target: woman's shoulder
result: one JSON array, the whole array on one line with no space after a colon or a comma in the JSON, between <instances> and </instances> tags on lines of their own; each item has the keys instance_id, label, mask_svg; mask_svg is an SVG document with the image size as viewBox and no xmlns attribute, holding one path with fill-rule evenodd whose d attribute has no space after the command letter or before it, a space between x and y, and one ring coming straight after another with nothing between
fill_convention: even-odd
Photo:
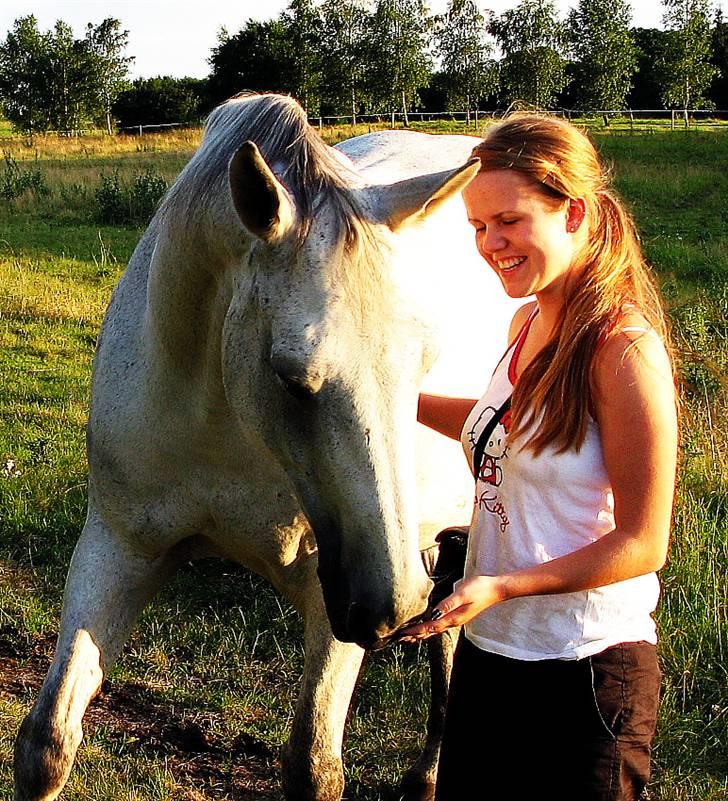
<instances>
[{"instance_id":1,"label":"woman's shoulder","mask_svg":"<svg viewBox=\"0 0 728 801\"><path fill-rule=\"evenodd\" d=\"M628 307L617 314L598 344L592 364L595 395L608 395L615 391L639 392L647 390L649 386L660 387L674 391L674 382L671 359L665 342L646 317L636 307Z\"/></svg>"},{"instance_id":2,"label":"woman's shoulder","mask_svg":"<svg viewBox=\"0 0 728 801\"><path fill-rule=\"evenodd\" d=\"M509 343L511 345L531 315L537 309L537 301L532 301L520 307L515 313L510 324L508 338Z\"/></svg>"}]
</instances>

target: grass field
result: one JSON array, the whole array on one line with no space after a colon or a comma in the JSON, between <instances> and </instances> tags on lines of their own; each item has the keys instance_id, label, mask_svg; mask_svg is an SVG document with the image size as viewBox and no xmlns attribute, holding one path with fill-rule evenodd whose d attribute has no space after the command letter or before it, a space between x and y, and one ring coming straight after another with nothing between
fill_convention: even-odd
<instances>
[{"instance_id":1,"label":"grass field","mask_svg":"<svg viewBox=\"0 0 728 801\"><path fill-rule=\"evenodd\" d=\"M175 134L35 141L32 148L15 139L4 147L5 161L0 163L0 212L0 634L0 798L11 798L11 746L21 718L35 696L53 649L65 570L85 513L84 427L95 338L107 299L142 229L100 223L97 189L114 174L125 193L146 170L170 183L200 140L198 130ZM655 756L654 801L718 801L728 794L728 651L726 567L728 563L728 385L728 138L725 132L679 131L638 135L594 134L603 153L614 165L617 185L637 217L646 253L658 272L674 328L683 403L681 463L672 550L662 577L664 591L659 616L665 685ZM302 662L301 627L295 614L258 578L234 565L205 562L186 568L148 609L89 715L88 732L64 798L152 801L277 797L276 756L289 724ZM347 798L369 801L396 798L395 784L415 755L421 735L427 679L417 649L396 647L371 657L355 697L346 744ZM324 131L332 142L352 134L349 128ZM41 176L16 195L26 173Z\"/></svg>"}]
</instances>

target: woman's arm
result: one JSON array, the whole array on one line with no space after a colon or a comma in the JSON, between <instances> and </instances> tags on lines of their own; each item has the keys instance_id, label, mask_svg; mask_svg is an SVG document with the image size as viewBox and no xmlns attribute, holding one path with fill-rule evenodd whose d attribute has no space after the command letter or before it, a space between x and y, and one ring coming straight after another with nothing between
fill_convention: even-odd
<instances>
[{"instance_id":1,"label":"woman's arm","mask_svg":"<svg viewBox=\"0 0 728 801\"><path fill-rule=\"evenodd\" d=\"M419 398L417 416L419 422L453 439L459 440L461 432L468 415L477 401L473 399L454 398L420 393Z\"/></svg>"},{"instance_id":2,"label":"woman's arm","mask_svg":"<svg viewBox=\"0 0 728 801\"><path fill-rule=\"evenodd\" d=\"M667 554L674 489L677 452L677 420L674 384L668 357L662 344L654 333L638 337L618 333L600 349L594 365L594 406L600 429L604 458L615 501L615 528L598 540L572 553L543 564L499 576L478 576L463 582L456 592L437 605L442 615L437 621L420 624L407 630L408 637L421 638L466 623L492 604L517 597L573 592L610 584L657 570L663 565Z\"/></svg>"},{"instance_id":3,"label":"woman's arm","mask_svg":"<svg viewBox=\"0 0 728 801\"><path fill-rule=\"evenodd\" d=\"M459 440L463 427L468 416L477 401L472 399L455 398L421 393L419 397L417 416L419 422L455 440ZM536 304L531 302L523 306L517 310L510 325L508 340L511 344Z\"/></svg>"}]
</instances>

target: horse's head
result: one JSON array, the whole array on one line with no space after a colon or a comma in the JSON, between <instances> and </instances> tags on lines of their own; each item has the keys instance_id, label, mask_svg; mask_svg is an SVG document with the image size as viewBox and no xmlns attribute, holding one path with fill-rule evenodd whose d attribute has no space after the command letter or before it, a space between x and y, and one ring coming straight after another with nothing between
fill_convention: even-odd
<instances>
[{"instance_id":1,"label":"horse's head","mask_svg":"<svg viewBox=\"0 0 728 801\"><path fill-rule=\"evenodd\" d=\"M267 164L254 144L247 142L233 156L229 171L232 202L253 243L234 281L234 291L224 328L223 356L225 388L230 404L247 429L254 429L289 475L313 528L318 548L318 571L333 632L340 639L368 645L386 637L425 608L431 585L420 559L415 503L415 447L416 405L419 385L434 356L426 325L393 280L396 232L462 188L478 168L473 165L388 186L348 188L339 169L337 181L309 178L311 184L294 188L283 168Z\"/></svg>"}]
</instances>

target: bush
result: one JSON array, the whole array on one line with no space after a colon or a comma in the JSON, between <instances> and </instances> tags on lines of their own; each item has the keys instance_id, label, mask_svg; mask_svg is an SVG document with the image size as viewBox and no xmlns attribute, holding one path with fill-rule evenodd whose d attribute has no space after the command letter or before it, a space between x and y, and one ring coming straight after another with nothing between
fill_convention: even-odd
<instances>
[{"instance_id":1,"label":"bush","mask_svg":"<svg viewBox=\"0 0 728 801\"><path fill-rule=\"evenodd\" d=\"M160 200L168 188L166 180L149 167L145 172L136 176L130 194L130 203L132 211L132 215L136 221L143 222L149 221L155 212Z\"/></svg>"},{"instance_id":2,"label":"bush","mask_svg":"<svg viewBox=\"0 0 728 801\"><path fill-rule=\"evenodd\" d=\"M4 156L4 170L0 180L0 196L7 200L13 200L19 197L27 191L32 191L38 195L47 194L48 190L45 179L40 170L21 170L17 163L7 152Z\"/></svg>"},{"instance_id":3,"label":"bush","mask_svg":"<svg viewBox=\"0 0 728 801\"><path fill-rule=\"evenodd\" d=\"M132 186L128 187L123 184L117 171L110 176L101 174L101 182L95 193L97 207L95 216L99 222L107 224L121 224L146 225L153 215L168 186L166 180L160 175L150 168L144 172L135 176Z\"/></svg>"},{"instance_id":4,"label":"bush","mask_svg":"<svg viewBox=\"0 0 728 801\"><path fill-rule=\"evenodd\" d=\"M97 207L96 216L99 222L110 224L124 221L128 218L129 214L118 172L110 176L101 175L101 183L95 193Z\"/></svg>"}]
</instances>

